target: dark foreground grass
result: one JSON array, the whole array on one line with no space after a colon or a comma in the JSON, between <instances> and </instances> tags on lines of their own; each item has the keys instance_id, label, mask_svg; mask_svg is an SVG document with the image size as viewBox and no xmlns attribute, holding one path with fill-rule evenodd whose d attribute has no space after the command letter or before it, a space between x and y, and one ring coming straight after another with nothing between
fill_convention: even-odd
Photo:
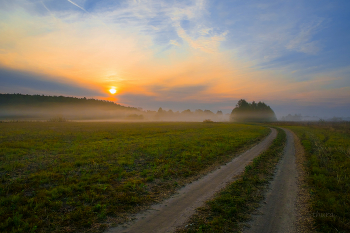
<instances>
[{"instance_id":1,"label":"dark foreground grass","mask_svg":"<svg viewBox=\"0 0 350 233\"><path fill-rule=\"evenodd\" d=\"M292 126L285 126L292 130L298 135L305 150L307 162L305 166L307 173L307 177L308 189L311 195L311 213L315 223L315 229L319 232L350 232L350 123L326 123L293 123Z\"/></svg>"},{"instance_id":2,"label":"dark foreground grass","mask_svg":"<svg viewBox=\"0 0 350 233\"><path fill-rule=\"evenodd\" d=\"M194 216L190 220L184 228L178 230L178 232L239 232L242 225L240 224L250 219L250 214L259 206L259 202L263 199L263 193L265 188L273 174L277 163L283 151L286 140L286 135L284 131L278 128L278 135L269 149L253 160L253 161L250 165L246 166L245 171L239 179L229 185L217 194L212 200L208 201L204 207L199 208Z\"/></svg>"},{"instance_id":3,"label":"dark foreground grass","mask_svg":"<svg viewBox=\"0 0 350 233\"><path fill-rule=\"evenodd\" d=\"M94 232L102 230L112 223L124 222L130 213L139 211L143 206L148 205L167 196L177 188L214 166L227 161L232 158L234 154L255 143L268 134L269 129L259 126L217 123L89 123L57 122L23 123L0 123L0 232Z\"/></svg>"}]
</instances>

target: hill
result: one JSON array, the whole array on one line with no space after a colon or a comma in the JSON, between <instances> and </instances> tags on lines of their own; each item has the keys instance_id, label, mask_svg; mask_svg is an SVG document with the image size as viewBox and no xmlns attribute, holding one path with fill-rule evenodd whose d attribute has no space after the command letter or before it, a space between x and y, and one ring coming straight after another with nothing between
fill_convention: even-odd
<instances>
[{"instance_id":1,"label":"hill","mask_svg":"<svg viewBox=\"0 0 350 233\"><path fill-rule=\"evenodd\" d=\"M68 117L71 119L82 119L101 118L105 118L125 116L126 111L127 113L139 111L135 108L123 106L110 101L93 99L71 97L59 96L31 95L17 94L0 94L0 118L41 118L54 117L58 115Z\"/></svg>"}]
</instances>

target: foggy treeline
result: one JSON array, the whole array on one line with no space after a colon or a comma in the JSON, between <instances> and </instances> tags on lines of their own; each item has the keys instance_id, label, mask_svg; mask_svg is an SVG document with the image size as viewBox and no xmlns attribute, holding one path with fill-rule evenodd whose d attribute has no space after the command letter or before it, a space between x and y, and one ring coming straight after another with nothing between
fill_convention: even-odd
<instances>
[{"instance_id":1,"label":"foggy treeline","mask_svg":"<svg viewBox=\"0 0 350 233\"><path fill-rule=\"evenodd\" d=\"M302 121L302 115L300 114L295 114L293 115L289 114L286 116L282 116L281 121Z\"/></svg>"},{"instance_id":2,"label":"foggy treeline","mask_svg":"<svg viewBox=\"0 0 350 233\"><path fill-rule=\"evenodd\" d=\"M291 115L293 114L289 114L285 116L282 116L280 119L280 121L294 122L305 121L320 121L325 120L321 118L316 116L302 116L301 114L297 114ZM332 119L332 121L337 121L337 119Z\"/></svg>"},{"instance_id":3,"label":"foggy treeline","mask_svg":"<svg viewBox=\"0 0 350 233\"><path fill-rule=\"evenodd\" d=\"M138 111L138 108L126 107L110 101L82 98L58 96L11 94L0 94L0 117L7 119L46 119L56 117L63 117L69 119L82 119L80 120L98 118L123 118L127 114L131 114Z\"/></svg>"},{"instance_id":4,"label":"foggy treeline","mask_svg":"<svg viewBox=\"0 0 350 233\"><path fill-rule=\"evenodd\" d=\"M0 94L0 119L46 120L53 119L78 120L111 120L146 121L201 121L208 119L215 121L227 121L229 117L218 110L216 114L209 110L204 110L198 109L192 112L190 109L175 112L171 110L164 110L160 107L157 111L143 110L140 108L128 107L120 105L110 101L82 98L58 96L30 95L16 94Z\"/></svg>"},{"instance_id":5,"label":"foggy treeline","mask_svg":"<svg viewBox=\"0 0 350 233\"><path fill-rule=\"evenodd\" d=\"M257 103L254 101L250 103L243 99L240 99L236 105L236 107L232 110L231 115L231 121L242 122L266 122L277 121L277 119L275 114L271 107L267 105L263 102L259 102Z\"/></svg>"},{"instance_id":6,"label":"foggy treeline","mask_svg":"<svg viewBox=\"0 0 350 233\"><path fill-rule=\"evenodd\" d=\"M350 117L334 117L336 116L329 118L323 118L316 116L302 116L301 114L297 114L291 115L293 114L289 114L285 116L281 116L280 121L293 122L297 122L306 121L304 122L321 121L338 122L345 121L350 121Z\"/></svg>"},{"instance_id":7,"label":"foggy treeline","mask_svg":"<svg viewBox=\"0 0 350 233\"><path fill-rule=\"evenodd\" d=\"M192 111L189 109L180 112L180 111L173 112L171 109L167 111L162 109L163 108L159 108L158 111L148 111L146 112L146 116L148 116L157 121L161 120L168 121L203 121L207 119L209 120L216 121L228 121L228 116L223 114L222 111L218 111L215 113L209 110L204 110L198 109L194 111Z\"/></svg>"}]
</instances>

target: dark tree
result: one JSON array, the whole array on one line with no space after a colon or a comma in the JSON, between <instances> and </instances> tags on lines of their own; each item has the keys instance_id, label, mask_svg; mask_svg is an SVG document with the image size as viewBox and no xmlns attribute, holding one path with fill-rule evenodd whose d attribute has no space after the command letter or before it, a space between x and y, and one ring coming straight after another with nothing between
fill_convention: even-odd
<instances>
[{"instance_id":1,"label":"dark tree","mask_svg":"<svg viewBox=\"0 0 350 233\"><path fill-rule=\"evenodd\" d=\"M214 113L212 111L208 110L204 110L204 112L203 113L207 115L214 115Z\"/></svg>"},{"instance_id":2,"label":"dark tree","mask_svg":"<svg viewBox=\"0 0 350 233\"><path fill-rule=\"evenodd\" d=\"M182 111L181 114L187 114L185 115L192 114L191 110L189 109Z\"/></svg>"},{"instance_id":3,"label":"dark tree","mask_svg":"<svg viewBox=\"0 0 350 233\"><path fill-rule=\"evenodd\" d=\"M199 109L197 109L196 111L195 109L195 114L203 114L203 110Z\"/></svg>"}]
</instances>

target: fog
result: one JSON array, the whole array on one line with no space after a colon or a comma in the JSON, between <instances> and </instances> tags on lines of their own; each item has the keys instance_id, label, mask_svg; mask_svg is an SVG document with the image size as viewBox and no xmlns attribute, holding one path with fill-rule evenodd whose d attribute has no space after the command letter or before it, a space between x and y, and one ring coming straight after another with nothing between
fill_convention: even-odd
<instances>
[{"instance_id":1,"label":"fog","mask_svg":"<svg viewBox=\"0 0 350 233\"><path fill-rule=\"evenodd\" d=\"M293 122L304 122L323 121L330 121L334 122L345 121L350 121L350 117L336 117L338 116L328 117L310 116L306 115L304 116L300 114L288 114L288 115L280 117L279 120L280 121Z\"/></svg>"},{"instance_id":2,"label":"fog","mask_svg":"<svg viewBox=\"0 0 350 233\"><path fill-rule=\"evenodd\" d=\"M150 111L148 110L144 111L139 109L127 108L124 110L117 110L100 107L89 107L76 105L72 106L33 106L20 105L16 106L9 106L0 108L0 120L36 120L41 121L45 120L52 121L64 121L68 120L75 121L177 121L200 122L204 120L221 121L228 121L229 119L228 113L225 115L220 112L215 114L209 110L201 111L195 111L187 110L180 112L167 111L163 110L159 111Z\"/></svg>"},{"instance_id":3,"label":"fog","mask_svg":"<svg viewBox=\"0 0 350 233\"><path fill-rule=\"evenodd\" d=\"M71 97L57 96L29 95L16 94L0 94L0 120L5 120L62 121L126 121L131 122L138 121L142 122L147 121L181 121L192 122L213 121L217 122L234 121L277 121L274 111L269 106L262 102L255 102L249 103L243 99L239 100L236 106L232 111L232 114L225 114L221 111L213 112L207 109L188 109L181 111L165 110L160 107L157 111L145 110L138 108L123 106L113 102L102 100ZM279 121L350 121L349 117L345 118L335 117L324 118L316 116L303 116L300 114L290 114L278 118Z\"/></svg>"}]
</instances>

